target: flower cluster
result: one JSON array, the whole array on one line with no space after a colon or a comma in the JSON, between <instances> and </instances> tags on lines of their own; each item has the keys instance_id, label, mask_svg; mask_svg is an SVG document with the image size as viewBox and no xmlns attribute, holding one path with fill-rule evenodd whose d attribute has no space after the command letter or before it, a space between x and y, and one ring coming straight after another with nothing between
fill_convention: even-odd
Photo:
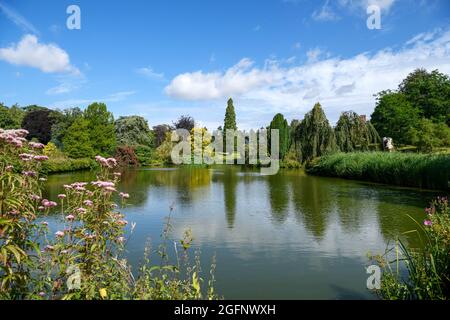
<instances>
[{"instance_id":1,"label":"flower cluster","mask_svg":"<svg viewBox=\"0 0 450 320\"><path fill-rule=\"evenodd\" d=\"M0 129L0 141L2 141L7 144L11 145L15 147L21 148L26 140L25 137L30 133L26 130L22 129L14 129L8 130Z\"/></svg>"},{"instance_id":2,"label":"flower cluster","mask_svg":"<svg viewBox=\"0 0 450 320\"><path fill-rule=\"evenodd\" d=\"M116 165L117 167L117 160L114 158L105 158L99 155L97 155L96 157L95 155L95 160L102 166L108 168L114 168Z\"/></svg>"}]
</instances>

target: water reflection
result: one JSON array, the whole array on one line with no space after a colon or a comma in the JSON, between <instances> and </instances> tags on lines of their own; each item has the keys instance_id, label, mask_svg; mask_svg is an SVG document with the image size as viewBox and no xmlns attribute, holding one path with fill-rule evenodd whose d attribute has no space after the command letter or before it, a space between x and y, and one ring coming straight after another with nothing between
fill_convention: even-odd
<instances>
[{"instance_id":1,"label":"water reflection","mask_svg":"<svg viewBox=\"0 0 450 320\"><path fill-rule=\"evenodd\" d=\"M380 252L384 250L387 242L395 236L416 227L414 222L405 215L409 215L420 221L423 217L423 207L437 194L344 180L308 176L300 171L280 171L276 176L262 176L256 171L230 166L209 169L184 167L165 169L141 169L124 171L119 189L132 195L124 211L129 221L138 222L135 232L128 246L131 261L137 260L141 256L145 241L150 237L155 245L161 231L163 222L170 206L175 203L174 220L174 237L179 238L186 228L192 228L196 245L200 247L208 264L215 253L219 262L217 272L219 291L227 298L370 298L365 286L366 275L364 268L367 251ZM46 196L53 199L62 191L62 184L77 181L88 181L96 177L92 172L49 176ZM409 234L407 241L417 246L413 237Z\"/></svg>"}]
</instances>

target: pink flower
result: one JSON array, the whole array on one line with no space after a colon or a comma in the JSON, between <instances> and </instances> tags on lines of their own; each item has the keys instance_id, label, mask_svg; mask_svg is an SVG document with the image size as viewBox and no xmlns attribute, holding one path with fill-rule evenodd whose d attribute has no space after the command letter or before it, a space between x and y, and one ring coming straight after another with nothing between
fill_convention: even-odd
<instances>
[{"instance_id":1,"label":"pink flower","mask_svg":"<svg viewBox=\"0 0 450 320\"><path fill-rule=\"evenodd\" d=\"M121 175L121 173L119 172L114 172L113 175L117 177L120 177Z\"/></svg>"},{"instance_id":2,"label":"pink flower","mask_svg":"<svg viewBox=\"0 0 450 320\"><path fill-rule=\"evenodd\" d=\"M75 218L75 216L71 214L69 216L68 214L65 218L69 221L73 221Z\"/></svg>"},{"instance_id":3,"label":"pink flower","mask_svg":"<svg viewBox=\"0 0 450 320\"><path fill-rule=\"evenodd\" d=\"M48 208L57 206L57 203L53 201L50 201L46 199L43 199L41 203L44 207Z\"/></svg>"},{"instance_id":4,"label":"pink flower","mask_svg":"<svg viewBox=\"0 0 450 320\"><path fill-rule=\"evenodd\" d=\"M45 161L49 159L49 157L44 155L36 155L38 156L34 156L33 159L37 161Z\"/></svg>"},{"instance_id":5,"label":"pink flower","mask_svg":"<svg viewBox=\"0 0 450 320\"><path fill-rule=\"evenodd\" d=\"M58 231L54 234L58 237L63 237L64 236L64 232L62 231Z\"/></svg>"},{"instance_id":6,"label":"pink flower","mask_svg":"<svg viewBox=\"0 0 450 320\"><path fill-rule=\"evenodd\" d=\"M35 157L33 156L35 155L26 153L23 153L19 154L20 159L23 161L29 161L33 159Z\"/></svg>"},{"instance_id":7,"label":"pink flower","mask_svg":"<svg viewBox=\"0 0 450 320\"><path fill-rule=\"evenodd\" d=\"M66 195L64 194L58 194L58 196L56 196L60 199L62 199L66 198Z\"/></svg>"},{"instance_id":8,"label":"pink flower","mask_svg":"<svg viewBox=\"0 0 450 320\"><path fill-rule=\"evenodd\" d=\"M120 191L119 196L125 199L128 199L129 197L129 195L130 194L121 192Z\"/></svg>"},{"instance_id":9,"label":"pink flower","mask_svg":"<svg viewBox=\"0 0 450 320\"><path fill-rule=\"evenodd\" d=\"M46 208L44 206L40 206L39 205L38 210L42 211Z\"/></svg>"},{"instance_id":10,"label":"pink flower","mask_svg":"<svg viewBox=\"0 0 450 320\"><path fill-rule=\"evenodd\" d=\"M118 226L119 225L122 225L123 226L128 224L129 223L125 220L121 220L117 221Z\"/></svg>"},{"instance_id":11,"label":"pink flower","mask_svg":"<svg viewBox=\"0 0 450 320\"><path fill-rule=\"evenodd\" d=\"M35 149L43 149L45 147L44 144L41 143L31 142L30 141L29 146Z\"/></svg>"},{"instance_id":12,"label":"pink flower","mask_svg":"<svg viewBox=\"0 0 450 320\"><path fill-rule=\"evenodd\" d=\"M38 201L42 198L40 196L33 194L30 196L31 199L35 201Z\"/></svg>"},{"instance_id":13,"label":"pink flower","mask_svg":"<svg viewBox=\"0 0 450 320\"><path fill-rule=\"evenodd\" d=\"M109 192L113 192L117 191L116 188L112 187L105 187L104 190Z\"/></svg>"},{"instance_id":14,"label":"pink flower","mask_svg":"<svg viewBox=\"0 0 450 320\"><path fill-rule=\"evenodd\" d=\"M77 208L76 211L81 214L83 214L87 212L88 211L84 208L80 207L81 208Z\"/></svg>"},{"instance_id":15,"label":"pink flower","mask_svg":"<svg viewBox=\"0 0 450 320\"><path fill-rule=\"evenodd\" d=\"M19 213L19 211L18 211L14 209L15 210L10 211L9 213L12 215L18 215Z\"/></svg>"},{"instance_id":16,"label":"pink flower","mask_svg":"<svg viewBox=\"0 0 450 320\"><path fill-rule=\"evenodd\" d=\"M26 176L32 177L36 177L36 175L37 175L35 171L23 171L22 174Z\"/></svg>"},{"instance_id":17,"label":"pink flower","mask_svg":"<svg viewBox=\"0 0 450 320\"><path fill-rule=\"evenodd\" d=\"M93 205L93 202L90 200L84 200L83 203L84 205L89 206L89 207Z\"/></svg>"},{"instance_id":18,"label":"pink flower","mask_svg":"<svg viewBox=\"0 0 450 320\"><path fill-rule=\"evenodd\" d=\"M431 226L432 225L432 221L430 220L425 220L424 223L425 226Z\"/></svg>"}]
</instances>

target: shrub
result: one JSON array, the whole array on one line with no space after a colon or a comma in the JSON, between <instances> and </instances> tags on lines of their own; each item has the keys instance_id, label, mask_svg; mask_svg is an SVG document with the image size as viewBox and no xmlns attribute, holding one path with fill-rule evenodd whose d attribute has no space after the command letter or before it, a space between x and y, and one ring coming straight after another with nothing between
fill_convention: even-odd
<instances>
[{"instance_id":1,"label":"shrub","mask_svg":"<svg viewBox=\"0 0 450 320\"><path fill-rule=\"evenodd\" d=\"M137 166L139 165L139 161L136 155L133 147L127 146L117 146L115 154L115 158L120 166L124 167L131 166Z\"/></svg>"},{"instance_id":2,"label":"shrub","mask_svg":"<svg viewBox=\"0 0 450 320\"><path fill-rule=\"evenodd\" d=\"M339 153L322 157L311 162L306 166L307 172L311 174L361 180L412 187L447 190L449 186L448 182L450 179L450 155L446 154L436 155L409 153L402 153L396 152L392 153L380 152L356 152L354 153Z\"/></svg>"},{"instance_id":3,"label":"shrub","mask_svg":"<svg viewBox=\"0 0 450 320\"><path fill-rule=\"evenodd\" d=\"M371 257L384 267L384 270L379 289L377 292L383 299L442 299L446 300L450 298L450 211L447 198L437 198L429 208L425 209L427 216L423 223L418 223L420 229L411 231L407 233L415 232L424 244L424 250L409 248L398 238L396 246L387 250L383 256ZM406 268L406 273L407 277L402 277L398 266L403 263ZM389 262L389 256L395 253L396 258Z\"/></svg>"}]
</instances>

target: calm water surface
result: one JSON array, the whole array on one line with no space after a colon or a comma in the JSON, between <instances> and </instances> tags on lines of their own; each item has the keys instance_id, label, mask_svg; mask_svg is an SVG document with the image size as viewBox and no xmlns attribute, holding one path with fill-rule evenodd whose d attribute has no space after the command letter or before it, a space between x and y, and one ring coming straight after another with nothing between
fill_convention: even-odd
<instances>
[{"instance_id":1,"label":"calm water surface","mask_svg":"<svg viewBox=\"0 0 450 320\"><path fill-rule=\"evenodd\" d=\"M337 179L307 176L300 171L280 171L276 176L260 176L259 172L224 166L216 169L180 168L130 170L123 173L119 189L132 195L124 211L129 222L136 222L136 227L127 247L128 256L133 265L137 266L143 254L144 247L150 238L154 248L158 244L165 219L172 205L173 238L181 238L185 229L190 228L194 234L196 247L200 249L204 271L208 271L212 256L217 255L216 290L227 299L371 299L375 298L366 288L367 252L382 253L388 241L395 235L416 228L406 214L423 221L423 209L437 193L390 187ZM63 191L62 184L78 181L89 181L95 177L90 171L49 176L46 195L53 199ZM54 228L60 227L59 215L49 217ZM414 238L409 238L408 242L415 246Z\"/></svg>"}]
</instances>

